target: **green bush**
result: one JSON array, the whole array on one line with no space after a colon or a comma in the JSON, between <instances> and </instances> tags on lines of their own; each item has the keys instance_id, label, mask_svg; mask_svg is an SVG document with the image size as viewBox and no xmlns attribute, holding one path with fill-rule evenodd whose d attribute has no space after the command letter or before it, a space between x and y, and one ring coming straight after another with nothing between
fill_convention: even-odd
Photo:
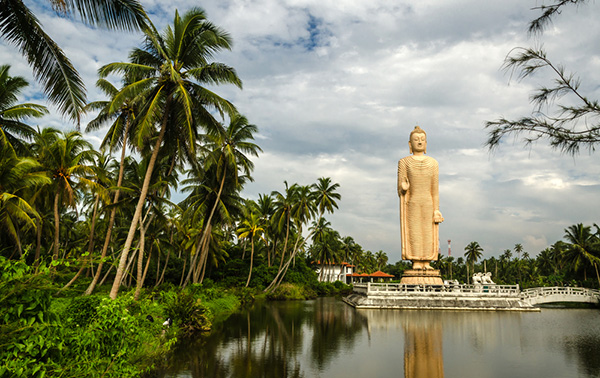
<instances>
[{"instance_id":1,"label":"green bush","mask_svg":"<svg viewBox=\"0 0 600 378\"><path fill-rule=\"evenodd\" d=\"M175 340L161 337L160 325L146 321L142 311L139 315L132 314L129 309L133 301L131 296L122 296L115 300L94 297L76 298L67 306L63 305L66 299L60 298L56 306L52 306L52 295L57 288L48 269L42 266L37 273L22 261L6 260L0 256L0 346L0 377L99 377L136 377L157 358L160 353L168 350ZM149 305L140 301L136 307L145 310Z\"/></svg>"},{"instance_id":2,"label":"green bush","mask_svg":"<svg viewBox=\"0 0 600 378\"><path fill-rule=\"evenodd\" d=\"M312 299L313 292L309 289L303 286L298 285L289 283L283 283L276 289L272 292L267 294L267 298L270 300L301 300Z\"/></svg>"},{"instance_id":3,"label":"green bush","mask_svg":"<svg viewBox=\"0 0 600 378\"><path fill-rule=\"evenodd\" d=\"M246 306L250 305L255 302L256 293L255 289L247 287L242 287L244 288L237 288L233 291L237 298L239 299L241 306Z\"/></svg>"},{"instance_id":4,"label":"green bush","mask_svg":"<svg viewBox=\"0 0 600 378\"><path fill-rule=\"evenodd\" d=\"M340 281L337 281L333 284L336 290L336 295L348 295L352 293L353 289L353 287L344 283Z\"/></svg>"},{"instance_id":5,"label":"green bush","mask_svg":"<svg viewBox=\"0 0 600 378\"><path fill-rule=\"evenodd\" d=\"M76 297L72 299L70 304L66 309L64 315L67 321L82 327L91 323L97 317L97 308L100 304L101 300L98 296L86 296L82 297Z\"/></svg>"},{"instance_id":6,"label":"green bush","mask_svg":"<svg viewBox=\"0 0 600 378\"><path fill-rule=\"evenodd\" d=\"M329 282L318 282L317 284L312 286L312 287L319 297L320 296L332 296L336 294L336 289L333 283Z\"/></svg>"},{"instance_id":7,"label":"green bush","mask_svg":"<svg viewBox=\"0 0 600 378\"><path fill-rule=\"evenodd\" d=\"M210 314L205 306L201 303L201 299L193 294L189 290L185 290L178 293L168 292L165 296L164 308L166 312L166 316L171 318L175 324L185 337L198 332L206 331L210 330L211 326Z\"/></svg>"}]
</instances>

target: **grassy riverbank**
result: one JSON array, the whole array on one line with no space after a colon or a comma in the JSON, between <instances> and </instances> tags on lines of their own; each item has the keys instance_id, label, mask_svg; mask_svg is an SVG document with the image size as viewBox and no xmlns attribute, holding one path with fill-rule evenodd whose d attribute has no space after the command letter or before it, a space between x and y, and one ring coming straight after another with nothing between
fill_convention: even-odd
<instances>
[{"instance_id":1,"label":"grassy riverbank","mask_svg":"<svg viewBox=\"0 0 600 378\"><path fill-rule=\"evenodd\" d=\"M302 300L345 294L351 287L342 284L320 283L309 279L307 283L284 283L268 295L263 294L262 288L224 287L207 279L203 285L190 285L184 289L170 284L144 289L138 300L134 300L134 291L124 292L115 300L108 299L109 286L100 287L94 295L86 296L82 295L88 282L83 278L67 290L60 291L64 280L60 273L51 268L42 266L37 269L19 260L10 260L0 257L0 377L133 377L151 373L179 340L209 332L215 322L222 321L242 306L264 297L269 300ZM167 327L162 324L168 318L172 318L172 325Z\"/></svg>"},{"instance_id":2,"label":"grassy riverbank","mask_svg":"<svg viewBox=\"0 0 600 378\"><path fill-rule=\"evenodd\" d=\"M105 292L83 297L78 285L72 290L57 294L61 279L49 268L42 267L37 271L21 262L0 259L0 377L135 377L152 370L157 362L163 358L180 338L210 330L213 322L218 321L239 308L243 301L244 292L216 287L204 287L194 285L182 290L175 287L164 287L153 290L145 290L137 301L133 299L133 292L125 293L115 300L110 300ZM169 317L173 319L172 327L163 326L163 322Z\"/></svg>"}]
</instances>

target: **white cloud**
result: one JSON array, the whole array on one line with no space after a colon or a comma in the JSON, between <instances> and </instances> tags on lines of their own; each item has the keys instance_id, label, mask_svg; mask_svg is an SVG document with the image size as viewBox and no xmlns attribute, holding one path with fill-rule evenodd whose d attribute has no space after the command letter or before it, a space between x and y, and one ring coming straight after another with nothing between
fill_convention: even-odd
<instances>
[{"instance_id":1,"label":"white cloud","mask_svg":"<svg viewBox=\"0 0 600 378\"><path fill-rule=\"evenodd\" d=\"M440 199L445 220L440 229L440 240L452 239L456 257L462 255L464 246L476 239L485 249L485 256L495 255L522 242L532 255L563 236L563 230L571 224L599 222L600 168L594 155L583 154L573 159L553 151L542 142L526 149L509 137L492 155L483 147L486 137L484 122L502 117L513 118L530 114L529 93L538 85L552 80L548 71L522 82L510 81L510 75L500 69L504 58L514 46L528 46L543 42L551 58L556 59L583 77L582 90L592 98L600 98L600 47L597 43L599 7L592 3L563 11L540 41L527 38L526 25L537 13L530 11L538 2L515 0L496 2L465 0L449 2L290 0L232 0L203 3L209 19L233 35L234 50L217 55L217 59L236 68L244 83L244 91L229 86L214 89L231 100L261 130L256 139L265 152L256 160L255 181L247 186L244 194L255 199L260 194L283 189L283 181L311 184L324 175L341 184L342 201L336 214L328 217L342 235L350 235L366 249L387 251L391 262L400 259L396 170L397 160L408 154L407 141L410 130L418 123L428 132L428 153L440 162ZM140 34L95 30L36 9L44 25L73 61L85 81L90 101L103 98L95 87L96 71L105 64L126 59L129 51L141 41ZM143 3L160 30L172 20L176 8L182 13L191 5L186 1L147 0ZM31 78L31 70L11 45L0 44L0 62L12 63L11 73ZM67 129L72 127L55 112L40 123ZM38 99L40 86L30 79L31 84L24 96ZM102 136L102 130L90 136L96 146Z\"/></svg>"}]
</instances>

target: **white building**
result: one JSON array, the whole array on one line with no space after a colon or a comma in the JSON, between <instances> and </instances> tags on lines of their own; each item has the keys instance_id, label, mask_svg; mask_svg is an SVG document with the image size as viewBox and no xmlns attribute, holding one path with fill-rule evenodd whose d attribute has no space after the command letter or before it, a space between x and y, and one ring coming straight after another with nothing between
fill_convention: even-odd
<instances>
[{"instance_id":1,"label":"white building","mask_svg":"<svg viewBox=\"0 0 600 378\"><path fill-rule=\"evenodd\" d=\"M320 282L334 282L338 280L349 285L350 281L350 277L354 272L355 266L345 262L341 263L327 263L323 266L319 263L315 263L316 271L317 275ZM323 267L323 272L321 275L321 270Z\"/></svg>"}]
</instances>

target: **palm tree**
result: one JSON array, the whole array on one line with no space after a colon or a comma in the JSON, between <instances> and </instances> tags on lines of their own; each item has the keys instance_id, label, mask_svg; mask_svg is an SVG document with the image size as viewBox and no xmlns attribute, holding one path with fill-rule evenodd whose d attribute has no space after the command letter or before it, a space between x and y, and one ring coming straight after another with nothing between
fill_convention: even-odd
<instances>
[{"instance_id":1,"label":"palm tree","mask_svg":"<svg viewBox=\"0 0 600 378\"><path fill-rule=\"evenodd\" d=\"M316 212L316 205L314 200L314 196L309 186L298 186L296 191L295 202L292 207L291 212L291 216L296 226L297 232L297 237L292 254L292 258L294 258L299 246L299 243L302 237L302 232L303 226L309 222L314 216Z\"/></svg>"},{"instance_id":2,"label":"palm tree","mask_svg":"<svg viewBox=\"0 0 600 378\"><path fill-rule=\"evenodd\" d=\"M64 133L52 128L46 128L35 135L32 147L44 169L52 179L54 196L53 206L54 216L54 245L53 260L58 259L59 255L60 216L59 209L61 203L70 207L75 207L79 194L78 190L84 186L93 187L98 186L89 178L94 175L91 166L97 153L89 142L83 139L82 134L76 131Z\"/></svg>"},{"instance_id":3,"label":"palm tree","mask_svg":"<svg viewBox=\"0 0 600 378\"><path fill-rule=\"evenodd\" d=\"M291 214L294 203L298 185L294 184L290 187L286 181L284 181L285 187L284 194L274 190L271 194L274 198L275 211L273 215L273 220L277 230L280 232L285 229L285 234L284 243L281 254L281 259L279 267L279 271L282 271L283 264L290 232L292 214Z\"/></svg>"},{"instance_id":4,"label":"palm tree","mask_svg":"<svg viewBox=\"0 0 600 378\"><path fill-rule=\"evenodd\" d=\"M199 259L197 271L204 268L209 249L208 239L214 227L214 217L219 208L222 214L220 218L232 218L226 213L227 206L223 206L230 200L224 201L224 197L235 198L245 182L250 179L254 165L247 155L257 156L261 148L253 143L254 134L257 130L256 126L249 124L247 118L238 114L233 114L227 127L220 126L210 131L206 137L209 142L203 147L210 152L201 160L205 166L201 167L197 164L188 172L197 176L196 183L202 185L201 191L195 191L192 186L187 189L194 191L184 206L200 214L204 228L198 247L200 253L195 253L186 281L186 285L190 278L197 259ZM233 207L237 209L238 205L236 203ZM194 179L185 182L192 183ZM194 276L194 283L198 279Z\"/></svg>"},{"instance_id":5,"label":"palm tree","mask_svg":"<svg viewBox=\"0 0 600 378\"><path fill-rule=\"evenodd\" d=\"M343 263L348 261L351 257L351 253L356 244L354 240L351 236L346 236L341 239L341 241L340 262L341 267L338 276L338 280L343 272L344 267Z\"/></svg>"},{"instance_id":6,"label":"palm tree","mask_svg":"<svg viewBox=\"0 0 600 378\"><path fill-rule=\"evenodd\" d=\"M501 260L503 260L510 261L512 257L512 251L509 249L505 249L502 255L501 256Z\"/></svg>"},{"instance_id":7,"label":"palm tree","mask_svg":"<svg viewBox=\"0 0 600 378\"><path fill-rule=\"evenodd\" d=\"M237 113L231 116L230 122L227 128L220 127L210 130L207 136L209 142L207 147L212 150L206 161L206 170L210 170L214 165L216 174L220 182L215 202L208 217L206 224L210 225L215 211L220 201L226 179L229 172L233 177L234 188L240 183L238 170L242 170L246 178L251 179L250 173L252 172L254 165L247 155L258 156L258 151L262 152L259 146L251 142L254 138L253 134L258 130L256 126L248 123L247 118ZM207 238L209 231L209 227L205 227L203 239Z\"/></svg>"},{"instance_id":8,"label":"palm tree","mask_svg":"<svg viewBox=\"0 0 600 378\"><path fill-rule=\"evenodd\" d=\"M465 250L464 256L466 257L467 263L471 263L472 269L474 274L474 265L477 261L477 260L481 258L483 254L483 249L479 244L478 242L474 241L473 241L466 246L464 250ZM469 275L467 272L467 280L469 280Z\"/></svg>"},{"instance_id":9,"label":"palm tree","mask_svg":"<svg viewBox=\"0 0 600 378\"><path fill-rule=\"evenodd\" d=\"M108 199L108 191L107 189L110 185L109 172L108 167L111 161L110 156L104 153L104 151L97 155L95 160L91 167L93 174L92 180L97 184L91 192L93 193L93 201L88 241L88 248L86 252L88 259L84 259L85 255L79 256L82 261L81 266L76 274L61 290L61 291L71 286L81 274L87 266L88 261L91 263L93 259L93 254L95 239L95 235L97 219L99 215L100 200L106 203ZM99 270L101 270L101 266L100 264Z\"/></svg>"},{"instance_id":10,"label":"palm tree","mask_svg":"<svg viewBox=\"0 0 600 378\"><path fill-rule=\"evenodd\" d=\"M268 242L270 239L272 244L273 250L273 256L275 251L277 236L276 228L273 226L272 217L275 211L275 207L273 197L267 194L259 194L259 198L257 204L257 211L259 212L260 216L265 228L264 237L267 242L266 244L267 264L270 268L271 264L271 254L269 251L269 247Z\"/></svg>"},{"instance_id":11,"label":"palm tree","mask_svg":"<svg viewBox=\"0 0 600 378\"><path fill-rule=\"evenodd\" d=\"M153 29L146 30L144 49L134 49L130 55L130 63L113 63L103 67L100 71L103 78L112 73L122 73L137 80L126 86L113 98L110 110L115 110L123 104L123 99L140 96L144 101L136 121L136 145L141 147L151 139L153 144L149 164L144 183L143 190L136 208L122 253L110 296L113 300L117 296L122 275L141 215L150 182L150 178L166 133L177 136L176 141L186 141L180 146L189 162L194 162L198 128L202 126L210 130L220 127L209 110L213 109L220 113L235 114L235 109L232 104L201 85L230 83L241 87L241 82L232 68L219 63L208 63L214 53L232 47L229 35L208 22L203 11L195 8L188 11L182 18L176 10L173 24L160 34ZM158 137L155 128L158 124Z\"/></svg>"},{"instance_id":12,"label":"palm tree","mask_svg":"<svg viewBox=\"0 0 600 378\"><path fill-rule=\"evenodd\" d=\"M377 262L377 269L380 270L387 265L388 259L388 255L387 257L386 253L381 250L380 250L375 254L375 258Z\"/></svg>"},{"instance_id":13,"label":"palm tree","mask_svg":"<svg viewBox=\"0 0 600 378\"><path fill-rule=\"evenodd\" d=\"M599 284L600 286L600 275L598 275L598 271L597 264L600 263L600 259L596 254L598 253L597 249L599 244L598 238L591 232L591 227L580 223L568 227L565 231L565 238L569 245L564 254L564 258L573 268L576 271L583 267L584 277L584 281L587 280L586 269L586 264L594 267L596 271Z\"/></svg>"},{"instance_id":14,"label":"palm tree","mask_svg":"<svg viewBox=\"0 0 600 378\"><path fill-rule=\"evenodd\" d=\"M320 276L322 280L324 268L326 263L330 263L334 261L335 251L333 247L334 241L333 231L331 228L331 223L322 217L318 217L318 221L313 222L311 227L313 244L313 259L317 262L321 262L321 272Z\"/></svg>"},{"instance_id":15,"label":"palm tree","mask_svg":"<svg viewBox=\"0 0 600 378\"><path fill-rule=\"evenodd\" d=\"M518 243L514 245L514 251L517 252L517 260L518 276L519 282L520 284L522 280L521 275L521 268L522 264L520 263L521 257L521 253L523 252L523 248L522 244Z\"/></svg>"},{"instance_id":16,"label":"palm tree","mask_svg":"<svg viewBox=\"0 0 600 378\"><path fill-rule=\"evenodd\" d=\"M43 185L47 185L51 183L50 178L43 173L38 171L41 167L39 163L30 158L19 158L9 144L0 148L0 229L11 237L15 242L20 255L22 251L19 233L20 226L36 228L35 220L39 219L39 215L26 199L23 195L23 191Z\"/></svg>"},{"instance_id":17,"label":"palm tree","mask_svg":"<svg viewBox=\"0 0 600 378\"><path fill-rule=\"evenodd\" d=\"M333 184L331 182L331 178L327 177L322 177L318 179L317 183L313 184L312 186L316 199L316 203L319 213L319 218L322 217L325 211L332 213L334 212L334 208L337 209L338 207L336 200L341 200L341 195L335 191L341 186L337 183Z\"/></svg>"},{"instance_id":18,"label":"palm tree","mask_svg":"<svg viewBox=\"0 0 600 378\"><path fill-rule=\"evenodd\" d=\"M314 216L316 212L316 206L314 200L314 194L309 186L301 186L295 184L291 200L290 216L296 229L296 241L288 259L286 263L283 265L284 256L282 251L282 258L278 272L271 284L267 288L268 291L276 289L281 283L286 274L291 262L294 261L297 253L303 246L305 240L302 236L302 231L303 225L308 223ZM312 231L307 237L307 239L311 237ZM288 245L287 242L283 244ZM288 228L289 231L289 223Z\"/></svg>"},{"instance_id":19,"label":"palm tree","mask_svg":"<svg viewBox=\"0 0 600 378\"><path fill-rule=\"evenodd\" d=\"M376 266L376 262L375 257L371 251L366 251L365 255L364 253L363 263L362 263L364 271L371 273L375 271Z\"/></svg>"},{"instance_id":20,"label":"palm tree","mask_svg":"<svg viewBox=\"0 0 600 378\"><path fill-rule=\"evenodd\" d=\"M82 79L62 50L43 29L38 19L25 4L22 0L0 0L0 36L10 43L15 45L25 57L33 69L34 76L43 84L45 92L51 102L58 106L61 113L67 115L79 124L79 118L85 103L85 89ZM147 28L147 17L140 3L134 0L48 0L57 13L64 16L79 15L82 21L90 25L105 27L109 29L134 30Z\"/></svg>"},{"instance_id":21,"label":"palm tree","mask_svg":"<svg viewBox=\"0 0 600 378\"><path fill-rule=\"evenodd\" d=\"M133 100L124 98L124 101L118 109L111 111L111 101L99 101L90 103L86 106L86 110L99 110L98 116L90 122L86 128L86 132L96 130L106 123L113 121L101 145L102 148L109 148L111 151L121 145L121 152L117 182L112 203L115 204L119 201L120 193L120 189L123 179L125 160L131 126L135 119L137 112L137 108ZM117 207L113 206L110 212L108 225L97 271L85 292L84 295L90 295L93 291L100 277L103 265L110 243L116 216ZM104 79L99 79L96 84L102 91L112 99L120 92L111 83Z\"/></svg>"},{"instance_id":22,"label":"palm tree","mask_svg":"<svg viewBox=\"0 0 600 378\"><path fill-rule=\"evenodd\" d=\"M4 148L7 143L11 145L16 151L22 155L25 150L25 146L21 139L31 139L36 131L30 126L22 122L25 118L38 118L48 113L47 108L41 105L26 103L18 104L17 97L20 93L28 84L26 80L19 76L13 77L9 76L10 65L2 65L0 68L0 147Z\"/></svg>"},{"instance_id":23,"label":"palm tree","mask_svg":"<svg viewBox=\"0 0 600 378\"><path fill-rule=\"evenodd\" d=\"M249 271L248 278L245 287L248 287L251 277L253 265L254 249L254 243L255 237L260 237L264 230L262 227L260 218L256 213L251 212L248 217L241 221L242 226L237 230L239 239L243 239L250 238L251 248L250 266Z\"/></svg>"}]
</instances>

